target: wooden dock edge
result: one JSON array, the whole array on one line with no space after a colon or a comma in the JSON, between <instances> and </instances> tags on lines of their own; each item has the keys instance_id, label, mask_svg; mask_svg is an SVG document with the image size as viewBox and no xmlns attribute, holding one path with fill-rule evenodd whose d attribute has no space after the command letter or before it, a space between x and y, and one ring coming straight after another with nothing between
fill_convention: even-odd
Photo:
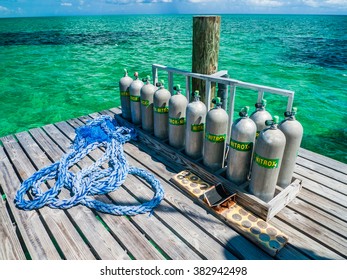
<instances>
[{"instance_id":1,"label":"wooden dock edge","mask_svg":"<svg viewBox=\"0 0 347 280\"><path fill-rule=\"evenodd\" d=\"M238 197L238 203L259 217L267 221L274 217L275 215L296 197L302 187L301 180L297 179L292 182L287 188L283 189L277 186L276 189L276 195L271 201L267 203L258 198L247 191L248 184L244 184L239 186L234 184L217 172L213 173L210 172L200 163L191 159L180 151L175 149L167 144L165 142L155 138L152 134L143 130L138 126L135 125L124 119L121 115L121 109L117 108L113 108L109 110L114 113L115 119L122 125L128 127L132 127L136 129L138 136L138 141L152 149L161 156L175 164L182 166L182 170L187 169L195 170L202 178L202 179L212 183L221 182L224 186L230 190L236 190Z\"/></svg>"}]
</instances>

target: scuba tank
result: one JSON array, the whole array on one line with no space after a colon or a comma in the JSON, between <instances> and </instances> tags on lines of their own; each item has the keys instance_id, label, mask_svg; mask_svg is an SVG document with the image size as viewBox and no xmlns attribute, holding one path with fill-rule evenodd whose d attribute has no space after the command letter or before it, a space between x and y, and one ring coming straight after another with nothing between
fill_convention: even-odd
<instances>
[{"instance_id":1,"label":"scuba tank","mask_svg":"<svg viewBox=\"0 0 347 280\"><path fill-rule=\"evenodd\" d=\"M303 128L301 124L296 120L295 116L298 109L294 106L292 112L285 112L285 120L280 123L278 127L284 134L286 138L286 143L282 162L277 183L281 187L285 188L291 183L296 161L297 156L300 146L303 135Z\"/></svg>"},{"instance_id":2,"label":"scuba tank","mask_svg":"<svg viewBox=\"0 0 347 280\"><path fill-rule=\"evenodd\" d=\"M256 138L258 138L260 131L261 131L267 127L265 124L266 119L267 120L271 120L272 118L271 114L267 111L265 110L266 104L266 100L264 99L262 99L261 103L257 103L255 104L256 110L250 115L250 119L252 119L255 123L257 127L257 131Z\"/></svg>"},{"instance_id":3,"label":"scuba tank","mask_svg":"<svg viewBox=\"0 0 347 280\"><path fill-rule=\"evenodd\" d=\"M168 130L169 138L169 144L173 147L178 149L184 147L185 139L186 112L186 109L188 102L187 98L183 95L181 93L180 85L176 85L173 89L177 92L169 99L169 132Z\"/></svg>"},{"instance_id":4,"label":"scuba tank","mask_svg":"<svg viewBox=\"0 0 347 280\"><path fill-rule=\"evenodd\" d=\"M185 153L192 158L196 159L202 156L202 152L203 144L205 123L206 117L207 109L204 103L200 101L199 91L194 91L194 101L188 104L186 111L186 123L185 146Z\"/></svg>"},{"instance_id":5,"label":"scuba tank","mask_svg":"<svg viewBox=\"0 0 347 280\"><path fill-rule=\"evenodd\" d=\"M215 103L215 107L208 112L206 118L206 122L205 139L203 149L203 164L208 167L213 171L216 171L224 166L225 146L227 129L228 123L228 115L225 110L221 108L220 97L213 98L213 103Z\"/></svg>"},{"instance_id":6,"label":"scuba tank","mask_svg":"<svg viewBox=\"0 0 347 280\"><path fill-rule=\"evenodd\" d=\"M256 133L257 128L254 122L248 117L248 113L249 107L247 106L242 108L239 114L240 118L235 121L232 126L230 142L228 159L227 170L227 178L235 184L239 185L247 181L250 170L252 156Z\"/></svg>"},{"instance_id":7,"label":"scuba tank","mask_svg":"<svg viewBox=\"0 0 347 280\"><path fill-rule=\"evenodd\" d=\"M157 83L158 90L154 93L153 102L153 107L154 115L153 113L154 129L154 136L160 139L166 139L168 136L168 116L169 108L168 106L171 95L169 91L164 88L164 83L161 79L160 83Z\"/></svg>"},{"instance_id":8,"label":"scuba tank","mask_svg":"<svg viewBox=\"0 0 347 280\"><path fill-rule=\"evenodd\" d=\"M278 116L274 116L273 120L267 120L266 125L270 127L261 131L256 143L251 174L251 178L249 188L254 195L266 202L269 202L274 196L277 181L282 159L286 141L286 139L282 131L277 128Z\"/></svg>"},{"instance_id":9,"label":"scuba tank","mask_svg":"<svg viewBox=\"0 0 347 280\"><path fill-rule=\"evenodd\" d=\"M153 97L156 90L156 87L150 83L150 76L145 77L142 81L146 84L141 88L140 97L141 95L141 115L142 127L145 131L152 132L153 130Z\"/></svg>"},{"instance_id":10,"label":"scuba tank","mask_svg":"<svg viewBox=\"0 0 347 280\"><path fill-rule=\"evenodd\" d=\"M141 122L141 111L140 104L141 106L140 99L140 92L143 85L144 85L142 81L138 79L138 72L134 72L135 79L131 84L129 87L130 97L131 121L135 124L140 124Z\"/></svg>"},{"instance_id":11,"label":"scuba tank","mask_svg":"<svg viewBox=\"0 0 347 280\"><path fill-rule=\"evenodd\" d=\"M120 95L122 114L123 118L127 119L131 119L130 102L130 98L129 87L133 80L132 78L128 76L128 73L126 69L124 69L124 77L121 78L119 82Z\"/></svg>"}]
</instances>

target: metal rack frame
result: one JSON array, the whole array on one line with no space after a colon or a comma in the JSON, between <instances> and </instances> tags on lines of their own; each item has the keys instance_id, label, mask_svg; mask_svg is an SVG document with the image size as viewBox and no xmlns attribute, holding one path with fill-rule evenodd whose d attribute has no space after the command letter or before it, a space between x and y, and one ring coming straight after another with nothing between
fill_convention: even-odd
<instances>
[{"instance_id":1,"label":"metal rack frame","mask_svg":"<svg viewBox=\"0 0 347 280\"><path fill-rule=\"evenodd\" d=\"M206 84L205 98L204 102L208 109L210 108L211 102L211 83L214 82L219 84L223 84L229 86L230 96L229 105L227 111L229 118L228 123L227 144L230 140L231 126L233 122L234 108L234 102L235 100L237 87L246 89L250 89L258 92L258 97L257 102L260 103L263 98L265 92L282 96L287 97L287 106L286 110L291 112L292 108L294 99L294 91L278 88L271 87L245 82L239 80L228 78L223 77L228 73L226 69L218 72L211 75L200 74L158 64L152 64L152 70L153 82L155 85L158 81L158 70L162 70L167 72L168 76L168 89L172 94L174 85L173 76L175 74L177 74L185 76L186 90L186 95L189 102L190 96L190 90L191 78L195 78L197 79L204 80Z\"/></svg>"}]
</instances>

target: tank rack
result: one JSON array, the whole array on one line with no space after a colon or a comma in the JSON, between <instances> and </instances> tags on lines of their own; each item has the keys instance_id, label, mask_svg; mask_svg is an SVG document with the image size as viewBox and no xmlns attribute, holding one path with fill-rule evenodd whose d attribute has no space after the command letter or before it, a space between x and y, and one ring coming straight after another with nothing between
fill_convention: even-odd
<instances>
[{"instance_id":1,"label":"tank rack","mask_svg":"<svg viewBox=\"0 0 347 280\"><path fill-rule=\"evenodd\" d=\"M219 170L212 170L205 166L201 157L195 160L185 154L184 149L175 149L169 143L168 139L158 139L163 137L155 137L153 133L143 130L140 125L133 124L125 120L120 115L115 117L124 125L136 127L141 141L150 147L166 161L169 161L176 165L182 166L182 168L192 170L200 177L205 180L214 184L222 183L226 189L232 192L236 191L238 203L252 212L259 217L267 221L273 217L291 201L295 198L301 188L301 181L297 179L284 189L278 186L276 188L275 195L270 201L265 202L249 192L249 180L239 186L226 179L226 156L228 153L228 144L226 144L226 151L220 161L222 163ZM228 71L220 71L211 75L207 75L190 72L157 64L152 65L153 84L157 84L158 80L158 70L167 72L168 88L167 94L174 92L174 75L183 75L185 79L186 96L189 102L191 91L191 79L196 78L204 81L206 90L204 102L208 110L211 106L211 87L212 83L218 83L218 88L221 84L225 91L223 95L224 104L228 104L228 108L224 107L228 113L224 120L228 122L225 138L225 143L230 143L236 93L237 88L244 88L253 90L257 92L257 103L261 103L264 97L264 92L287 97L287 102L286 111L292 112L294 95L293 91L254 84L244 82L226 77ZM228 98L228 86L230 93Z\"/></svg>"}]
</instances>

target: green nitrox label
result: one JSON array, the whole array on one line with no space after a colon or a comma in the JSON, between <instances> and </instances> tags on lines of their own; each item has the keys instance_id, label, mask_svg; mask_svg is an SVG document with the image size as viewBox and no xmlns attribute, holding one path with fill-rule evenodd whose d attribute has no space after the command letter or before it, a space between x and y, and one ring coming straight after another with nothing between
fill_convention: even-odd
<instances>
[{"instance_id":1,"label":"green nitrox label","mask_svg":"<svg viewBox=\"0 0 347 280\"><path fill-rule=\"evenodd\" d=\"M276 168L278 168L279 163L279 159L270 159L262 157L257 154L255 154L255 161L258 165L262 167L271 169Z\"/></svg>"},{"instance_id":2,"label":"green nitrox label","mask_svg":"<svg viewBox=\"0 0 347 280\"><path fill-rule=\"evenodd\" d=\"M130 101L135 102L140 102L140 96L136 96L130 95Z\"/></svg>"},{"instance_id":3,"label":"green nitrox label","mask_svg":"<svg viewBox=\"0 0 347 280\"><path fill-rule=\"evenodd\" d=\"M256 139L259 137L260 131L257 131L256 134Z\"/></svg>"},{"instance_id":4,"label":"green nitrox label","mask_svg":"<svg viewBox=\"0 0 347 280\"><path fill-rule=\"evenodd\" d=\"M154 106L154 112L164 114L169 112L169 108L168 106L160 107Z\"/></svg>"},{"instance_id":5,"label":"green nitrox label","mask_svg":"<svg viewBox=\"0 0 347 280\"><path fill-rule=\"evenodd\" d=\"M191 131L194 132L199 132L204 131L204 128L205 124L203 123L199 124L192 124L191 127Z\"/></svg>"},{"instance_id":6,"label":"green nitrox label","mask_svg":"<svg viewBox=\"0 0 347 280\"><path fill-rule=\"evenodd\" d=\"M183 117L181 118L169 118L169 124L174 125L184 125L186 123L186 119Z\"/></svg>"},{"instance_id":7,"label":"green nitrox label","mask_svg":"<svg viewBox=\"0 0 347 280\"><path fill-rule=\"evenodd\" d=\"M130 96L130 93L127 91L121 91L120 94L122 96Z\"/></svg>"},{"instance_id":8,"label":"green nitrox label","mask_svg":"<svg viewBox=\"0 0 347 280\"><path fill-rule=\"evenodd\" d=\"M218 143L224 142L226 138L226 134L216 135L217 134L212 134L208 132L205 133L205 138L211 142Z\"/></svg>"},{"instance_id":9,"label":"green nitrox label","mask_svg":"<svg viewBox=\"0 0 347 280\"><path fill-rule=\"evenodd\" d=\"M149 100L142 100L141 98L141 104L145 106L149 106L149 102L150 104Z\"/></svg>"},{"instance_id":10,"label":"green nitrox label","mask_svg":"<svg viewBox=\"0 0 347 280\"><path fill-rule=\"evenodd\" d=\"M231 139L230 142L230 147L236 150L241 151L248 152L246 151L251 151L253 147L253 142L241 142Z\"/></svg>"}]
</instances>

